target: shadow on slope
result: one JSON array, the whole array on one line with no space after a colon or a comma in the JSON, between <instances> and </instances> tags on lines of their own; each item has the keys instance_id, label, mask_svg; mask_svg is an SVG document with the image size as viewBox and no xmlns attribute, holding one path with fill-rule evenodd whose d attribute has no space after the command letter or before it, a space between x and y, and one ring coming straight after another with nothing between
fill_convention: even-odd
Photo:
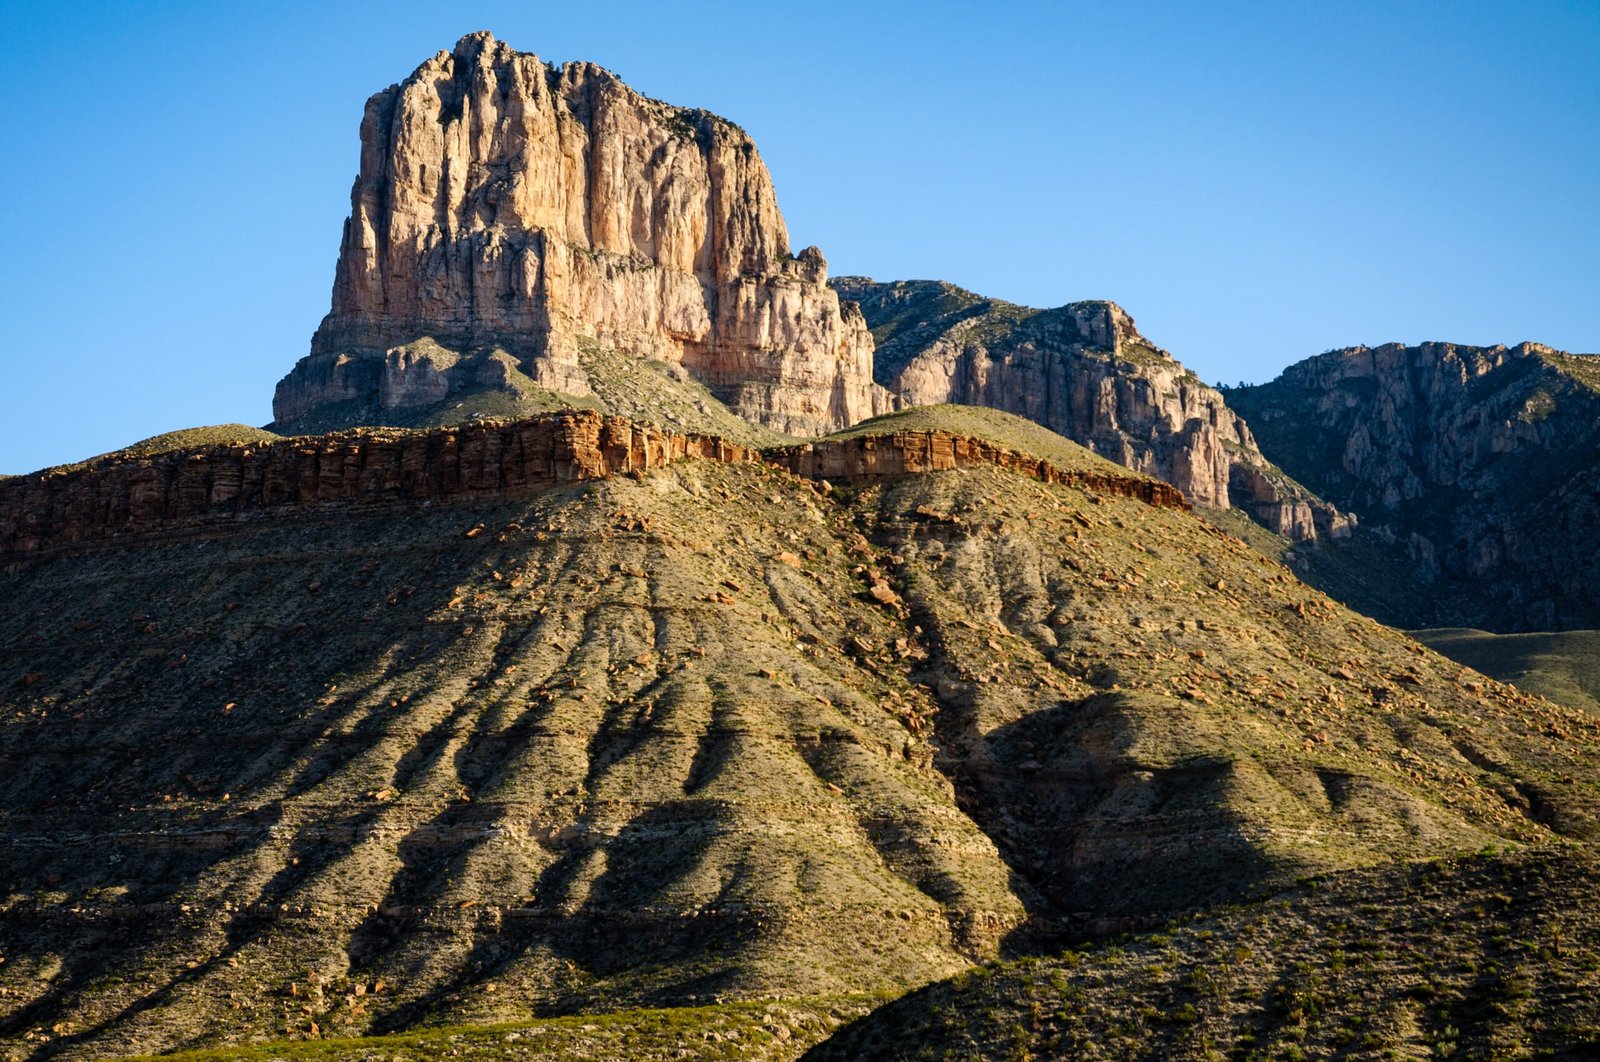
<instances>
[{"instance_id":1,"label":"shadow on slope","mask_svg":"<svg viewBox=\"0 0 1600 1062\"><path fill-rule=\"evenodd\" d=\"M986 954L1023 915L992 846L958 810L906 717L928 701L898 670L863 666L846 650L851 638L891 644L903 629L849 575L853 531L807 483L758 467L690 463L637 480L621 478L558 490L526 502L265 519L226 537L85 552L16 566L6 575L0 789L6 829L2 1032L16 1049L84 1054L264 1035L391 1028L441 1016L489 1021L575 1007L908 987ZM935 895L918 884L936 874L958 884Z\"/></svg>"},{"instance_id":2,"label":"shadow on slope","mask_svg":"<svg viewBox=\"0 0 1600 1062\"><path fill-rule=\"evenodd\" d=\"M1574 708L1600 713L1600 630L1499 634L1464 628L1437 628L1410 632L1413 637L1441 653L1494 678Z\"/></svg>"},{"instance_id":3,"label":"shadow on slope","mask_svg":"<svg viewBox=\"0 0 1600 1062\"><path fill-rule=\"evenodd\" d=\"M806 1060L1096 1057L1151 1060L1184 1057L1489 1057L1592 1058L1600 1042L1600 997L1592 989L1600 958L1600 920L1592 901L1600 876L1591 851L1561 847L1320 876L1267 900L1081 951L979 969L909 995L852 1024L804 1056Z\"/></svg>"}]
</instances>

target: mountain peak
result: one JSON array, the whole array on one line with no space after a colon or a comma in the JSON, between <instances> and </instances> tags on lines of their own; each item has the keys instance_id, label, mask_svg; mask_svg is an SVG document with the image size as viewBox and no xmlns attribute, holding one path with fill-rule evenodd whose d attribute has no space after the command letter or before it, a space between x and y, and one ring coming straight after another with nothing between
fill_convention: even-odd
<instances>
[{"instance_id":1,"label":"mountain peak","mask_svg":"<svg viewBox=\"0 0 1600 1062\"><path fill-rule=\"evenodd\" d=\"M598 67L578 62L557 70L479 31L369 101L361 128L361 163L336 270L331 309L312 340L312 351L279 386L273 408L278 423L294 424L338 406L356 423L393 399L424 404L504 376L471 354L494 347L506 353L518 375L540 387L581 397L592 389L577 355L585 342L681 366L742 417L779 431L815 435L890 409L888 395L871 383L871 340L859 318L844 313L826 283L825 261L815 248L794 259L769 173L747 135L731 123L644 97ZM426 337L452 353L452 364L407 358L398 351Z\"/></svg>"}]
</instances>

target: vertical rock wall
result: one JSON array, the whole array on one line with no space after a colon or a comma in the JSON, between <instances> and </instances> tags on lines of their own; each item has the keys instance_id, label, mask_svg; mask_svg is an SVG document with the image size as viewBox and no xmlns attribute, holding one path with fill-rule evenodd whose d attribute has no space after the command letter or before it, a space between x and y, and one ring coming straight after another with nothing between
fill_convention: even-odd
<instances>
[{"instance_id":1,"label":"vertical rock wall","mask_svg":"<svg viewBox=\"0 0 1600 1062\"><path fill-rule=\"evenodd\" d=\"M404 82L370 98L361 124L361 161L336 270L331 310L312 341L312 351L278 387L273 410L279 422L291 421L331 402L375 399L379 385L405 392L406 345L426 336L453 350L499 346L516 356L521 371L543 386L579 394L588 391L575 354L579 337L683 365L742 416L780 430L812 434L834 429L890 409L887 393L872 383L872 342L863 322L826 284L826 262L814 247L793 256L768 172L747 133L721 118L644 98L602 68L580 61L553 68L480 32L424 63ZM450 373L482 373L476 362L446 370L447 387L462 385Z\"/></svg>"}]
</instances>

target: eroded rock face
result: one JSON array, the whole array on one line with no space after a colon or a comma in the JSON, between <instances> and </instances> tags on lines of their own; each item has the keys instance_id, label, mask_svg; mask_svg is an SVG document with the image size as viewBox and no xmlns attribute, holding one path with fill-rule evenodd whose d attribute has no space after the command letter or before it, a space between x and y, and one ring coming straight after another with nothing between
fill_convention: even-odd
<instances>
[{"instance_id":1,"label":"eroded rock face","mask_svg":"<svg viewBox=\"0 0 1600 1062\"><path fill-rule=\"evenodd\" d=\"M992 465L1047 483L1065 484L1096 493L1138 499L1154 507L1188 509L1186 498L1170 485L1143 477L1064 468L981 439L940 431L905 431L759 450L706 434L680 433L588 411L573 410L509 423L488 421L427 431L366 429L259 444L229 444L141 457L116 457L65 472L47 470L0 483L0 557L14 557L65 550L83 545L195 532L263 514L333 505L347 512L433 502L522 496L568 483L641 473L690 458L738 464L760 461L808 479L850 480Z\"/></svg>"},{"instance_id":2,"label":"eroded rock face","mask_svg":"<svg viewBox=\"0 0 1600 1062\"><path fill-rule=\"evenodd\" d=\"M532 382L557 390L587 393L575 346L580 337L685 366L739 414L777 430L815 434L889 410L888 394L872 383L872 343L863 320L826 286L826 261L815 247L793 256L768 172L747 133L721 118L644 98L599 66L577 62L553 68L480 32L424 63L404 82L370 98L361 126L361 162L336 269L332 308L313 339L311 352L278 387L273 413L284 424L332 402L415 402L483 379L479 360L457 366L419 365L402 349L426 336L453 350L502 348Z\"/></svg>"},{"instance_id":3,"label":"eroded rock face","mask_svg":"<svg viewBox=\"0 0 1600 1062\"><path fill-rule=\"evenodd\" d=\"M1432 584L1439 611L1414 617L1417 625L1468 625L1500 630L1600 625L1600 571L1586 545L1600 524L1600 357L1565 354L1536 344L1484 347L1428 343L1339 349L1296 363L1270 384L1228 390L1227 399L1249 418L1270 458L1323 497L1354 511L1388 540L1419 581Z\"/></svg>"},{"instance_id":4,"label":"eroded rock face","mask_svg":"<svg viewBox=\"0 0 1600 1062\"><path fill-rule=\"evenodd\" d=\"M1262 457L1247 426L1216 391L1139 334L1131 317L1113 302L1083 301L1051 310L1037 310L988 299L941 282L878 282L847 276L832 282L844 298L859 303L878 340L877 379L906 407L949 402L988 406L1025 416L1125 466L1171 482L1198 504L1218 508L1238 506L1273 530L1297 541L1348 533L1349 518L1292 484Z\"/></svg>"}]
</instances>

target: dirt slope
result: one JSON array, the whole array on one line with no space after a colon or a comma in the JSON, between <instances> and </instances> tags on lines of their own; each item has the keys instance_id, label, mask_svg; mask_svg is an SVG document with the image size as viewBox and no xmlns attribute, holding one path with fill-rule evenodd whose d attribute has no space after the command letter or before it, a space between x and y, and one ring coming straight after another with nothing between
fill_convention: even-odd
<instances>
[{"instance_id":1,"label":"dirt slope","mask_svg":"<svg viewBox=\"0 0 1600 1062\"><path fill-rule=\"evenodd\" d=\"M191 537L13 560L0 579L0 801L5 894L0 901L0 1049L19 1057L85 1057L241 1040L367 1033L618 1008L903 991L995 956L1123 929L1278 887L1305 873L1594 833L1596 721L1492 683L1333 603L1192 513L985 466L823 485L760 465L696 460L501 501L441 502L388 511L296 507Z\"/></svg>"}]
</instances>

